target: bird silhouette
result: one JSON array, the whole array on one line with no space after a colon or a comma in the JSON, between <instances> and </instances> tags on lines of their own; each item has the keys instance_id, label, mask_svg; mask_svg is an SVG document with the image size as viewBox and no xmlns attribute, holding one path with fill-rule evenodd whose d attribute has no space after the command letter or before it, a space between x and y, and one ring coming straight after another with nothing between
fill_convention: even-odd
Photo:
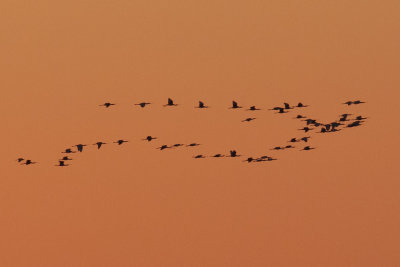
<instances>
[{"instance_id":1,"label":"bird silhouette","mask_svg":"<svg viewBox=\"0 0 400 267\"><path fill-rule=\"evenodd\" d=\"M232 107L231 105L230 109L235 109L242 108L241 105L240 107L236 101L232 101Z\"/></svg>"},{"instance_id":2,"label":"bird silhouette","mask_svg":"<svg viewBox=\"0 0 400 267\"><path fill-rule=\"evenodd\" d=\"M24 159L25 158L21 158L21 157L17 159L18 164L19 163L23 161Z\"/></svg>"},{"instance_id":3,"label":"bird silhouette","mask_svg":"<svg viewBox=\"0 0 400 267\"><path fill-rule=\"evenodd\" d=\"M142 108L146 107L146 105L152 104L149 102L140 102L142 103L137 103L133 105L137 105L141 107Z\"/></svg>"},{"instance_id":4,"label":"bird silhouette","mask_svg":"<svg viewBox=\"0 0 400 267\"><path fill-rule=\"evenodd\" d=\"M301 119L306 118L306 117L302 115L298 115L294 118L297 119Z\"/></svg>"},{"instance_id":5,"label":"bird silhouette","mask_svg":"<svg viewBox=\"0 0 400 267\"><path fill-rule=\"evenodd\" d=\"M307 132L313 129L314 128L304 127L300 129L297 130L304 130L302 131Z\"/></svg>"},{"instance_id":6,"label":"bird silhouette","mask_svg":"<svg viewBox=\"0 0 400 267\"><path fill-rule=\"evenodd\" d=\"M60 160L58 165L54 165L58 167L62 167L69 166L68 164L65 164L65 162L61 160Z\"/></svg>"},{"instance_id":7,"label":"bird silhouette","mask_svg":"<svg viewBox=\"0 0 400 267\"><path fill-rule=\"evenodd\" d=\"M248 109L246 110L251 111L257 111L262 109L256 108L256 106L252 106Z\"/></svg>"},{"instance_id":8,"label":"bird silhouette","mask_svg":"<svg viewBox=\"0 0 400 267\"><path fill-rule=\"evenodd\" d=\"M362 122L363 121L358 120L356 121L355 121L347 125L346 127L350 128L360 126Z\"/></svg>"},{"instance_id":9,"label":"bird silhouette","mask_svg":"<svg viewBox=\"0 0 400 267\"><path fill-rule=\"evenodd\" d=\"M65 148L65 151L61 153L68 153L66 154L72 153L76 153L76 151L72 151L72 149L71 148L67 148L66 150Z\"/></svg>"},{"instance_id":10,"label":"bird silhouette","mask_svg":"<svg viewBox=\"0 0 400 267\"><path fill-rule=\"evenodd\" d=\"M296 139L298 138L292 138L287 142L295 143L293 142L297 142L300 141Z\"/></svg>"},{"instance_id":11,"label":"bird silhouette","mask_svg":"<svg viewBox=\"0 0 400 267\"><path fill-rule=\"evenodd\" d=\"M230 157L238 157L241 155L238 155L236 150L230 150Z\"/></svg>"},{"instance_id":12,"label":"bird silhouette","mask_svg":"<svg viewBox=\"0 0 400 267\"><path fill-rule=\"evenodd\" d=\"M204 102L200 101L199 100L199 105L195 108L200 108L200 109L204 108L208 108L209 107L205 105Z\"/></svg>"},{"instance_id":13,"label":"bird silhouette","mask_svg":"<svg viewBox=\"0 0 400 267\"><path fill-rule=\"evenodd\" d=\"M359 100L357 100L352 103L354 104L360 104L367 103Z\"/></svg>"},{"instance_id":14,"label":"bird silhouette","mask_svg":"<svg viewBox=\"0 0 400 267\"><path fill-rule=\"evenodd\" d=\"M257 118L247 118L243 120L241 121L243 122L249 122L256 119Z\"/></svg>"},{"instance_id":15,"label":"bird silhouette","mask_svg":"<svg viewBox=\"0 0 400 267\"><path fill-rule=\"evenodd\" d=\"M284 147L285 149L294 148L294 146L290 145L288 145Z\"/></svg>"},{"instance_id":16,"label":"bird silhouette","mask_svg":"<svg viewBox=\"0 0 400 267\"><path fill-rule=\"evenodd\" d=\"M108 108L113 105L117 105L109 102L107 102L101 105L98 106L106 106L104 107Z\"/></svg>"},{"instance_id":17,"label":"bird silhouette","mask_svg":"<svg viewBox=\"0 0 400 267\"><path fill-rule=\"evenodd\" d=\"M117 143L118 145L122 145L124 143L128 142L128 141L121 139L115 142L112 143Z\"/></svg>"},{"instance_id":18,"label":"bird silhouette","mask_svg":"<svg viewBox=\"0 0 400 267\"><path fill-rule=\"evenodd\" d=\"M281 114L284 113L288 113L288 111L285 111L285 108L279 108L279 111L277 113Z\"/></svg>"},{"instance_id":19,"label":"bird silhouette","mask_svg":"<svg viewBox=\"0 0 400 267\"><path fill-rule=\"evenodd\" d=\"M221 154L220 154L216 154L211 157L217 158L224 157L226 156Z\"/></svg>"},{"instance_id":20,"label":"bird silhouette","mask_svg":"<svg viewBox=\"0 0 400 267\"><path fill-rule=\"evenodd\" d=\"M360 121L368 119L366 118L368 117L364 117L360 115L361 116L357 116L354 120Z\"/></svg>"},{"instance_id":21,"label":"bird silhouette","mask_svg":"<svg viewBox=\"0 0 400 267\"><path fill-rule=\"evenodd\" d=\"M203 158L205 158L205 156L201 154L197 155L192 158L198 159Z\"/></svg>"},{"instance_id":22,"label":"bird silhouette","mask_svg":"<svg viewBox=\"0 0 400 267\"><path fill-rule=\"evenodd\" d=\"M175 144L171 147L179 147L184 145L185 144L176 143L178 144Z\"/></svg>"},{"instance_id":23,"label":"bird silhouette","mask_svg":"<svg viewBox=\"0 0 400 267\"><path fill-rule=\"evenodd\" d=\"M29 159L27 160L23 163L20 165L28 165L37 164L37 162L33 162L33 161Z\"/></svg>"},{"instance_id":24,"label":"bird silhouette","mask_svg":"<svg viewBox=\"0 0 400 267\"><path fill-rule=\"evenodd\" d=\"M245 160L243 161L246 162L250 163L254 161L255 159L251 157L249 157Z\"/></svg>"},{"instance_id":25,"label":"bird silhouette","mask_svg":"<svg viewBox=\"0 0 400 267\"><path fill-rule=\"evenodd\" d=\"M302 150L306 151L310 150L315 149L315 148L308 146L306 146L300 151L304 151Z\"/></svg>"},{"instance_id":26,"label":"bird silhouette","mask_svg":"<svg viewBox=\"0 0 400 267\"><path fill-rule=\"evenodd\" d=\"M168 98L168 100L167 104L164 105L164 107L167 106L176 106L179 104L175 104L173 100L170 98Z\"/></svg>"},{"instance_id":27,"label":"bird silhouette","mask_svg":"<svg viewBox=\"0 0 400 267\"><path fill-rule=\"evenodd\" d=\"M343 103L341 103L349 106L353 104L353 101L348 101Z\"/></svg>"},{"instance_id":28,"label":"bird silhouette","mask_svg":"<svg viewBox=\"0 0 400 267\"><path fill-rule=\"evenodd\" d=\"M198 146L201 144L195 143L190 143L192 144L188 144L187 147L191 147Z\"/></svg>"},{"instance_id":29,"label":"bird silhouette","mask_svg":"<svg viewBox=\"0 0 400 267\"><path fill-rule=\"evenodd\" d=\"M289 103L284 103L284 109L291 109L294 108L290 106Z\"/></svg>"},{"instance_id":30,"label":"bird silhouette","mask_svg":"<svg viewBox=\"0 0 400 267\"><path fill-rule=\"evenodd\" d=\"M285 148L278 146L275 147L270 150L282 150Z\"/></svg>"},{"instance_id":31,"label":"bird silhouette","mask_svg":"<svg viewBox=\"0 0 400 267\"><path fill-rule=\"evenodd\" d=\"M305 105L300 102L299 102L296 107L299 108L308 107L308 105Z\"/></svg>"},{"instance_id":32,"label":"bird silhouette","mask_svg":"<svg viewBox=\"0 0 400 267\"><path fill-rule=\"evenodd\" d=\"M81 152L83 151L83 147L87 145L81 144L77 144L79 145L74 145L76 146L78 151Z\"/></svg>"},{"instance_id":33,"label":"bird silhouette","mask_svg":"<svg viewBox=\"0 0 400 267\"><path fill-rule=\"evenodd\" d=\"M67 157L69 156L65 156L61 159L59 160L64 161L72 160L72 158Z\"/></svg>"},{"instance_id":34,"label":"bird silhouette","mask_svg":"<svg viewBox=\"0 0 400 267\"><path fill-rule=\"evenodd\" d=\"M157 137L148 136L145 138L141 140L147 140L149 142L153 140L157 139Z\"/></svg>"},{"instance_id":35,"label":"bird silhouette","mask_svg":"<svg viewBox=\"0 0 400 267\"><path fill-rule=\"evenodd\" d=\"M159 147L156 149L160 149L162 152L162 150L170 148L168 145L163 145Z\"/></svg>"},{"instance_id":36,"label":"bird silhouette","mask_svg":"<svg viewBox=\"0 0 400 267\"><path fill-rule=\"evenodd\" d=\"M94 144L92 145L97 145L97 148L100 149L102 145L106 144L108 143L101 142L97 142Z\"/></svg>"},{"instance_id":37,"label":"bird silhouette","mask_svg":"<svg viewBox=\"0 0 400 267\"><path fill-rule=\"evenodd\" d=\"M305 141L303 142L308 142L308 138L309 140L310 136L305 136L307 137L303 137L299 140Z\"/></svg>"}]
</instances>

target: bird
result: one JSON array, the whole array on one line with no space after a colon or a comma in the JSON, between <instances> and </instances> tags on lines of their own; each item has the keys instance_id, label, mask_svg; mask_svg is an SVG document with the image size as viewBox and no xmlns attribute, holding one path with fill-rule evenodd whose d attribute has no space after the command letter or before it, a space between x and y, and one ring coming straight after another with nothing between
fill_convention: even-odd
<instances>
[{"instance_id":1,"label":"bird","mask_svg":"<svg viewBox=\"0 0 400 267\"><path fill-rule=\"evenodd\" d=\"M81 152L83 151L83 147L87 145L81 144L77 144L79 145L74 145L76 146L78 151Z\"/></svg>"},{"instance_id":2,"label":"bird","mask_svg":"<svg viewBox=\"0 0 400 267\"><path fill-rule=\"evenodd\" d=\"M353 101L348 101L343 103L341 103L349 106L353 104Z\"/></svg>"},{"instance_id":3,"label":"bird","mask_svg":"<svg viewBox=\"0 0 400 267\"><path fill-rule=\"evenodd\" d=\"M106 144L108 143L101 142L97 142L94 144L92 145L97 145L97 148L100 149L102 145Z\"/></svg>"},{"instance_id":4,"label":"bird","mask_svg":"<svg viewBox=\"0 0 400 267\"><path fill-rule=\"evenodd\" d=\"M216 158L225 157L225 155L220 154L216 154L211 157L214 157Z\"/></svg>"},{"instance_id":5,"label":"bird","mask_svg":"<svg viewBox=\"0 0 400 267\"><path fill-rule=\"evenodd\" d=\"M296 139L298 138L292 138L287 142L292 142L292 143L300 141Z\"/></svg>"},{"instance_id":6,"label":"bird","mask_svg":"<svg viewBox=\"0 0 400 267\"><path fill-rule=\"evenodd\" d=\"M272 150L282 150L285 148L278 146L271 149Z\"/></svg>"},{"instance_id":7,"label":"bird","mask_svg":"<svg viewBox=\"0 0 400 267\"><path fill-rule=\"evenodd\" d=\"M157 139L157 137L148 136L145 138L141 140L147 140L149 142L155 139Z\"/></svg>"},{"instance_id":8,"label":"bird","mask_svg":"<svg viewBox=\"0 0 400 267\"><path fill-rule=\"evenodd\" d=\"M175 144L171 147L179 147L184 145L185 144L176 143L178 144Z\"/></svg>"},{"instance_id":9,"label":"bird","mask_svg":"<svg viewBox=\"0 0 400 267\"><path fill-rule=\"evenodd\" d=\"M307 137L303 137L299 140L305 141L303 142L308 142L308 138L309 140L310 136L305 136Z\"/></svg>"},{"instance_id":10,"label":"bird","mask_svg":"<svg viewBox=\"0 0 400 267\"><path fill-rule=\"evenodd\" d=\"M173 100L170 98L168 98L168 100L167 104L164 105L164 107L167 106L176 106L179 104L175 104Z\"/></svg>"},{"instance_id":11,"label":"bird","mask_svg":"<svg viewBox=\"0 0 400 267\"><path fill-rule=\"evenodd\" d=\"M133 105L137 105L141 107L142 108L146 107L146 105L152 104L149 102L140 102L142 103L137 103Z\"/></svg>"},{"instance_id":12,"label":"bird","mask_svg":"<svg viewBox=\"0 0 400 267\"><path fill-rule=\"evenodd\" d=\"M195 108L207 108L209 107L204 104L204 102L200 101L199 101L199 105Z\"/></svg>"},{"instance_id":13,"label":"bird","mask_svg":"<svg viewBox=\"0 0 400 267\"><path fill-rule=\"evenodd\" d=\"M276 113L286 113L289 111L285 111L285 108L279 108L279 111Z\"/></svg>"},{"instance_id":14,"label":"bird","mask_svg":"<svg viewBox=\"0 0 400 267\"><path fill-rule=\"evenodd\" d=\"M17 159L18 163L22 162L24 159L25 158L21 158L21 157Z\"/></svg>"},{"instance_id":15,"label":"bird","mask_svg":"<svg viewBox=\"0 0 400 267\"><path fill-rule=\"evenodd\" d=\"M294 108L290 106L289 103L284 103L284 109L291 109Z\"/></svg>"},{"instance_id":16,"label":"bird","mask_svg":"<svg viewBox=\"0 0 400 267\"><path fill-rule=\"evenodd\" d=\"M300 108L307 107L309 106L307 105L305 105L300 102L299 102L296 107Z\"/></svg>"},{"instance_id":17,"label":"bird","mask_svg":"<svg viewBox=\"0 0 400 267\"><path fill-rule=\"evenodd\" d=\"M278 159L267 156L261 156L261 157L257 159L258 161L258 159L262 161L269 161L276 160Z\"/></svg>"},{"instance_id":18,"label":"bird","mask_svg":"<svg viewBox=\"0 0 400 267\"><path fill-rule=\"evenodd\" d=\"M309 119L311 118L304 120L301 121L305 121L307 125L313 124L317 123L315 119Z\"/></svg>"},{"instance_id":19,"label":"bird","mask_svg":"<svg viewBox=\"0 0 400 267\"><path fill-rule=\"evenodd\" d=\"M72 153L76 153L76 151L72 151L72 149L71 148L67 148L66 150L65 148L65 151L61 153L68 153L66 154Z\"/></svg>"},{"instance_id":20,"label":"bird","mask_svg":"<svg viewBox=\"0 0 400 267\"><path fill-rule=\"evenodd\" d=\"M246 110L251 111L257 111L262 109L256 108L256 106L252 106L248 109Z\"/></svg>"},{"instance_id":21,"label":"bird","mask_svg":"<svg viewBox=\"0 0 400 267\"><path fill-rule=\"evenodd\" d=\"M241 155L237 155L237 151L235 150L230 150L230 157L238 157Z\"/></svg>"},{"instance_id":22,"label":"bird","mask_svg":"<svg viewBox=\"0 0 400 267\"><path fill-rule=\"evenodd\" d=\"M347 125L346 127L351 128L352 127L356 127L361 125L362 121L358 120L356 121L355 121Z\"/></svg>"},{"instance_id":23,"label":"bird","mask_svg":"<svg viewBox=\"0 0 400 267\"><path fill-rule=\"evenodd\" d=\"M198 146L201 144L195 143L190 143L192 144L188 144L187 147L191 147Z\"/></svg>"},{"instance_id":24,"label":"bird","mask_svg":"<svg viewBox=\"0 0 400 267\"><path fill-rule=\"evenodd\" d=\"M157 148L158 149L162 150L161 151L165 149L170 148L168 145L163 145Z\"/></svg>"},{"instance_id":25,"label":"bird","mask_svg":"<svg viewBox=\"0 0 400 267\"><path fill-rule=\"evenodd\" d=\"M316 148L314 148L309 146L305 146L301 151L304 150L306 151L311 150Z\"/></svg>"},{"instance_id":26,"label":"bird","mask_svg":"<svg viewBox=\"0 0 400 267\"><path fill-rule=\"evenodd\" d=\"M73 160L67 156L65 156L60 160L64 161Z\"/></svg>"},{"instance_id":27,"label":"bird","mask_svg":"<svg viewBox=\"0 0 400 267\"><path fill-rule=\"evenodd\" d=\"M294 148L294 146L290 145L288 145L283 148L285 149Z\"/></svg>"},{"instance_id":28,"label":"bird","mask_svg":"<svg viewBox=\"0 0 400 267\"><path fill-rule=\"evenodd\" d=\"M194 156L193 158L197 159L201 158L205 158L205 156L201 154Z\"/></svg>"},{"instance_id":29,"label":"bird","mask_svg":"<svg viewBox=\"0 0 400 267\"><path fill-rule=\"evenodd\" d=\"M360 104L367 103L359 100L357 100L352 103L354 104Z\"/></svg>"},{"instance_id":30,"label":"bird","mask_svg":"<svg viewBox=\"0 0 400 267\"><path fill-rule=\"evenodd\" d=\"M360 115L361 116L357 116L354 120L360 121L368 119L366 118L368 117L363 117Z\"/></svg>"},{"instance_id":31,"label":"bird","mask_svg":"<svg viewBox=\"0 0 400 267\"><path fill-rule=\"evenodd\" d=\"M64 164L66 163L62 160L60 160L58 165L54 165L60 167L70 166L68 164Z\"/></svg>"},{"instance_id":32,"label":"bird","mask_svg":"<svg viewBox=\"0 0 400 267\"><path fill-rule=\"evenodd\" d=\"M246 162L250 163L254 161L254 158L250 157L249 157L245 160L243 161Z\"/></svg>"},{"instance_id":33,"label":"bird","mask_svg":"<svg viewBox=\"0 0 400 267\"><path fill-rule=\"evenodd\" d=\"M20 164L22 165L26 165L37 164L37 162L33 162L33 161L29 159L25 161L25 163Z\"/></svg>"},{"instance_id":34,"label":"bird","mask_svg":"<svg viewBox=\"0 0 400 267\"><path fill-rule=\"evenodd\" d=\"M243 120L241 121L243 122L249 122L256 119L257 118L247 118Z\"/></svg>"},{"instance_id":35,"label":"bird","mask_svg":"<svg viewBox=\"0 0 400 267\"><path fill-rule=\"evenodd\" d=\"M109 102L107 102L101 105L98 106L106 106L104 107L108 108L113 105L117 105Z\"/></svg>"},{"instance_id":36,"label":"bird","mask_svg":"<svg viewBox=\"0 0 400 267\"><path fill-rule=\"evenodd\" d=\"M117 143L118 145L122 145L123 143L128 142L128 141L121 139L115 142L112 143Z\"/></svg>"},{"instance_id":37,"label":"bird","mask_svg":"<svg viewBox=\"0 0 400 267\"><path fill-rule=\"evenodd\" d=\"M241 105L240 107L236 101L232 101L232 107L229 108L231 109L235 109L242 108Z\"/></svg>"},{"instance_id":38,"label":"bird","mask_svg":"<svg viewBox=\"0 0 400 267\"><path fill-rule=\"evenodd\" d=\"M302 131L307 132L313 129L314 128L305 127L301 129L297 129L300 130L304 130Z\"/></svg>"},{"instance_id":39,"label":"bird","mask_svg":"<svg viewBox=\"0 0 400 267\"><path fill-rule=\"evenodd\" d=\"M294 118L297 119L301 119L306 118L306 117L302 115L298 115Z\"/></svg>"}]
</instances>

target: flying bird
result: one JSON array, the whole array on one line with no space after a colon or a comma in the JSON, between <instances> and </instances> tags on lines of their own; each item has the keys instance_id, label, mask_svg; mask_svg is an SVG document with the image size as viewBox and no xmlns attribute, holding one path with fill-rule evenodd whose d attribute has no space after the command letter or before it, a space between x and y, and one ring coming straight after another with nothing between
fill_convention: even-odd
<instances>
[{"instance_id":1,"label":"flying bird","mask_svg":"<svg viewBox=\"0 0 400 267\"><path fill-rule=\"evenodd\" d=\"M301 129L297 129L300 130L304 130L302 131L307 132L313 129L314 128L305 127Z\"/></svg>"},{"instance_id":2,"label":"flying bird","mask_svg":"<svg viewBox=\"0 0 400 267\"><path fill-rule=\"evenodd\" d=\"M76 153L76 151L72 151L72 149L71 148L67 148L66 150L65 148L65 151L61 153L68 153L66 154L72 153Z\"/></svg>"},{"instance_id":3,"label":"flying bird","mask_svg":"<svg viewBox=\"0 0 400 267\"><path fill-rule=\"evenodd\" d=\"M170 98L168 98L168 100L167 104L164 105L164 107L167 106L177 106L177 104L175 104L173 100Z\"/></svg>"},{"instance_id":4,"label":"flying bird","mask_svg":"<svg viewBox=\"0 0 400 267\"><path fill-rule=\"evenodd\" d=\"M301 119L306 118L306 117L302 115L298 115L294 118L297 119Z\"/></svg>"},{"instance_id":5,"label":"flying bird","mask_svg":"<svg viewBox=\"0 0 400 267\"><path fill-rule=\"evenodd\" d=\"M152 104L149 102L140 102L142 103L137 103L133 105L137 105L141 107L142 108L146 107L146 105Z\"/></svg>"},{"instance_id":6,"label":"flying bird","mask_svg":"<svg viewBox=\"0 0 400 267\"><path fill-rule=\"evenodd\" d=\"M191 147L198 146L201 144L195 143L190 143L192 144L188 144L187 147Z\"/></svg>"},{"instance_id":7,"label":"flying bird","mask_svg":"<svg viewBox=\"0 0 400 267\"><path fill-rule=\"evenodd\" d=\"M195 108L200 108L200 109L204 108L208 108L209 107L205 105L204 102L200 101L199 100L199 105Z\"/></svg>"},{"instance_id":8,"label":"flying bird","mask_svg":"<svg viewBox=\"0 0 400 267\"><path fill-rule=\"evenodd\" d=\"M65 164L65 162L61 160L60 160L58 165L54 165L58 167L62 167L69 166L68 164Z\"/></svg>"},{"instance_id":9,"label":"flying bird","mask_svg":"<svg viewBox=\"0 0 400 267\"><path fill-rule=\"evenodd\" d=\"M193 157L193 158L197 159L201 158L205 158L205 156L200 154Z\"/></svg>"},{"instance_id":10,"label":"flying bird","mask_svg":"<svg viewBox=\"0 0 400 267\"><path fill-rule=\"evenodd\" d=\"M33 162L33 161L29 159L27 160L23 163L20 165L26 165L37 164L37 162Z\"/></svg>"},{"instance_id":11,"label":"flying bird","mask_svg":"<svg viewBox=\"0 0 400 267\"><path fill-rule=\"evenodd\" d=\"M61 160L61 161L65 161L72 160L72 158L67 157L69 156L64 156Z\"/></svg>"},{"instance_id":12,"label":"flying bird","mask_svg":"<svg viewBox=\"0 0 400 267\"><path fill-rule=\"evenodd\" d=\"M248 109L246 110L251 111L257 111L262 109L256 108L256 106L252 106Z\"/></svg>"},{"instance_id":13,"label":"flying bird","mask_svg":"<svg viewBox=\"0 0 400 267\"><path fill-rule=\"evenodd\" d=\"M112 143L117 143L118 145L122 145L124 143L128 142L128 141L121 139L115 142Z\"/></svg>"},{"instance_id":14,"label":"flying bird","mask_svg":"<svg viewBox=\"0 0 400 267\"><path fill-rule=\"evenodd\" d=\"M305 105L300 102L299 102L296 107L300 108L307 107L309 106L307 105Z\"/></svg>"},{"instance_id":15,"label":"flying bird","mask_svg":"<svg viewBox=\"0 0 400 267\"><path fill-rule=\"evenodd\" d=\"M117 105L109 102L107 102L101 105L98 106L106 106L104 107L108 108L113 105Z\"/></svg>"},{"instance_id":16,"label":"flying bird","mask_svg":"<svg viewBox=\"0 0 400 267\"><path fill-rule=\"evenodd\" d=\"M22 162L24 159L25 158L21 158L21 157L17 159L18 163Z\"/></svg>"},{"instance_id":17,"label":"flying bird","mask_svg":"<svg viewBox=\"0 0 400 267\"><path fill-rule=\"evenodd\" d=\"M311 150L316 148L314 148L309 146L305 146L301 151L305 150L306 151Z\"/></svg>"},{"instance_id":18,"label":"flying bird","mask_svg":"<svg viewBox=\"0 0 400 267\"><path fill-rule=\"evenodd\" d=\"M214 157L216 158L225 157L225 155L220 154L216 154L211 157Z\"/></svg>"},{"instance_id":19,"label":"flying bird","mask_svg":"<svg viewBox=\"0 0 400 267\"><path fill-rule=\"evenodd\" d=\"M157 137L148 136L145 138L141 140L147 140L149 142L155 139L157 139Z\"/></svg>"},{"instance_id":20,"label":"flying bird","mask_svg":"<svg viewBox=\"0 0 400 267\"><path fill-rule=\"evenodd\" d=\"M241 121L243 122L249 122L256 119L257 118L247 118L243 120Z\"/></svg>"},{"instance_id":21,"label":"flying bird","mask_svg":"<svg viewBox=\"0 0 400 267\"><path fill-rule=\"evenodd\" d=\"M81 144L77 144L79 145L74 145L76 146L78 151L81 152L83 151L83 147L87 145Z\"/></svg>"},{"instance_id":22,"label":"flying bird","mask_svg":"<svg viewBox=\"0 0 400 267\"><path fill-rule=\"evenodd\" d=\"M291 109L294 108L290 106L289 103L284 103L284 109Z\"/></svg>"},{"instance_id":23,"label":"flying bird","mask_svg":"<svg viewBox=\"0 0 400 267\"><path fill-rule=\"evenodd\" d=\"M163 145L157 148L158 149L162 150L161 151L165 149L170 148L168 145Z\"/></svg>"},{"instance_id":24,"label":"flying bird","mask_svg":"<svg viewBox=\"0 0 400 267\"><path fill-rule=\"evenodd\" d=\"M242 108L241 105L240 107L236 101L232 101L232 107L231 105L230 109L235 109Z\"/></svg>"},{"instance_id":25,"label":"flying bird","mask_svg":"<svg viewBox=\"0 0 400 267\"><path fill-rule=\"evenodd\" d=\"M179 147L184 145L185 144L176 143L178 144L174 144L173 147Z\"/></svg>"},{"instance_id":26,"label":"flying bird","mask_svg":"<svg viewBox=\"0 0 400 267\"><path fill-rule=\"evenodd\" d=\"M241 155L237 155L237 151L235 150L230 150L230 157L238 157Z\"/></svg>"},{"instance_id":27,"label":"flying bird","mask_svg":"<svg viewBox=\"0 0 400 267\"><path fill-rule=\"evenodd\" d=\"M97 145L97 148L100 149L102 145L106 144L108 143L101 142L97 142L94 144L92 145Z\"/></svg>"}]
</instances>

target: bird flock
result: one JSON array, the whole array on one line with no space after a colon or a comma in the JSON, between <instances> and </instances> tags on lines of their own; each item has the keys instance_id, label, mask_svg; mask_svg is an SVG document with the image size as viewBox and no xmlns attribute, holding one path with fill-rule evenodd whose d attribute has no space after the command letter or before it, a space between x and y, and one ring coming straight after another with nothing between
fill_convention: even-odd
<instances>
[{"instance_id":1,"label":"bird flock","mask_svg":"<svg viewBox=\"0 0 400 267\"><path fill-rule=\"evenodd\" d=\"M276 146L269 149L276 151L281 150L294 149L296 143L302 143L300 151L309 151L317 148L308 144L310 139L312 138L309 132L320 134L326 134L340 131L344 129L362 126L367 118L360 115L355 116L351 118L354 114L344 113L339 115L337 119L328 123L319 121L299 114L294 117L294 119L303 121L305 124L303 128L297 130L303 131L306 136L294 137L286 141L291 144ZM54 166L61 167L66 167L72 165L65 163L73 160L71 154L78 153L82 153L87 144L77 144L68 148L60 153L68 155L63 155ZM281 114L296 110L307 108L309 106L300 102L296 105L292 106L288 103L283 103L283 106L276 106L267 110L273 111L277 114ZM230 150L228 154L219 153L207 156L203 154L194 155L193 159L216 158L220 158L224 157L237 158L242 156L235 150ZM277 158L265 155L257 157L253 156L246 156L246 159L241 161L249 163L275 161ZM156 147L160 151L182 147L197 147L201 144L194 142L189 144L184 144L178 143L170 145L163 144ZM20 157L16 161L21 165L29 165L38 164L38 162ZM355 105L364 104L365 102L358 100L353 101L348 101L341 103L348 106ZM179 106L169 97L164 107L174 107ZM140 140L148 142L156 142L153 140L159 140L159 138L150 135ZM120 146L130 141L129 140L119 139L110 143ZM232 101L232 105L228 109L242 109L243 107L239 105L237 101ZM98 141L92 144L97 147L98 150L109 143ZM150 102L140 102L133 105L145 108L153 103ZM195 108L202 109L210 108L202 100L198 104ZM108 109L117 104L106 101L104 104L98 105ZM254 112L263 110L255 106L251 106L245 110ZM249 123L257 118L253 117L248 117L240 121L244 123Z\"/></svg>"}]
</instances>

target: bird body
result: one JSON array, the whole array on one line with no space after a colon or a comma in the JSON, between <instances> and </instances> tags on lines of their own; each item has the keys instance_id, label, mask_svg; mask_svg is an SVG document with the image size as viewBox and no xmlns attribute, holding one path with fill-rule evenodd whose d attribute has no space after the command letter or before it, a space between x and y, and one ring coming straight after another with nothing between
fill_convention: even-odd
<instances>
[{"instance_id":1,"label":"bird body","mask_svg":"<svg viewBox=\"0 0 400 267\"><path fill-rule=\"evenodd\" d=\"M102 145L107 144L103 142L97 142L94 144L92 145L97 145L97 148L100 149Z\"/></svg>"},{"instance_id":2,"label":"bird body","mask_svg":"<svg viewBox=\"0 0 400 267\"><path fill-rule=\"evenodd\" d=\"M113 105L117 105L109 102L107 102L101 105L98 106L106 106L104 107L108 108Z\"/></svg>"},{"instance_id":3,"label":"bird body","mask_svg":"<svg viewBox=\"0 0 400 267\"><path fill-rule=\"evenodd\" d=\"M142 102L140 103L135 104L133 105L137 105L141 107L142 108L146 107L146 105L152 104L149 102Z\"/></svg>"},{"instance_id":4,"label":"bird body","mask_svg":"<svg viewBox=\"0 0 400 267\"><path fill-rule=\"evenodd\" d=\"M118 145L122 145L124 143L128 142L128 141L121 139L113 143L117 143Z\"/></svg>"},{"instance_id":5,"label":"bird body","mask_svg":"<svg viewBox=\"0 0 400 267\"><path fill-rule=\"evenodd\" d=\"M242 108L241 105L240 107L236 101L232 101L232 107L231 105L230 109L235 109Z\"/></svg>"},{"instance_id":6,"label":"bird body","mask_svg":"<svg viewBox=\"0 0 400 267\"><path fill-rule=\"evenodd\" d=\"M170 98L168 98L168 101L166 105L163 106L177 106L177 104L175 104L173 100Z\"/></svg>"}]
</instances>

